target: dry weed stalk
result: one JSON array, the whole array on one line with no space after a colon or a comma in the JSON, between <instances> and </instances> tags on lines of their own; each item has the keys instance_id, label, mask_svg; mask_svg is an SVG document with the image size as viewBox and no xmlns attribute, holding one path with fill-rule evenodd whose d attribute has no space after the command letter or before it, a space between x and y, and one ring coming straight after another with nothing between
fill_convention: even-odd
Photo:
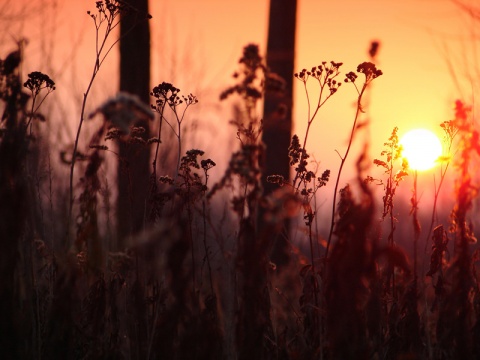
<instances>
[{"instance_id":1,"label":"dry weed stalk","mask_svg":"<svg viewBox=\"0 0 480 360\"><path fill-rule=\"evenodd\" d=\"M82 127L85 117L85 112L87 100L91 89L98 73L107 56L113 48L120 40L120 38L116 39L112 44L108 44L107 41L112 33L119 24L121 14L128 14L132 16L141 16L136 9L124 2L119 0L104 0L96 2L96 13L89 11L86 12L93 20L95 28L95 60L91 76L84 94L81 109L80 117L75 138L70 164L69 189L69 209L67 223L67 234L69 234L69 229L72 216L74 202L75 200L73 192L74 172L76 162L78 159L78 146ZM148 19L152 17L147 14L142 15Z\"/></svg>"},{"instance_id":2,"label":"dry weed stalk","mask_svg":"<svg viewBox=\"0 0 480 360\"><path fill-rule=\"evenodd\" d=\"M329 358L336 359L347 359L351 358L364 359L370 358L371 350L367 336L364 312L366 311L369 297L369 286L376 276L376 267L371 244L368 238L369 228L373 219L374 209L374 203L371 191L362 179L364 154L357 161L358 182L360 186L360 201L355 200L349 185L340 190L340 198L337 209L338 220L335 229L335 234L338 238L333 248L328 264L325 293L326 305L327 328L325 334L328 340L330 354Z\"/></svg>"},{"instance_id":3,"label":"dry weed stalk","mask_svg":"<svg viewBox=\"0 0 480 360\"><path fill-rule=\"evenodd\" d=\"M446 299L446 306L443 310L451 313L452 327L457 330L453 333L454 356L458 358L471 358L473 344L471 331L472 325L472 305L470 299L470 294L473 285L472 266L472 259L470 251L471 244L478 242L468 221L468 213L472 208L473 200L477 195L478 186L473 181L470 168L474 155L480 156L480 135L471 122L470 115L471 109L461 102L457 100L455 111L455 125L458 129L459 137L459 144L458 177L456 183L456 203L451 215L451 231L454 235L454 259L451 266L452 278L452 288Z\"/></svg>"},{"instance_id":4,"label":"dry weed stalk","mask_svg":"<svg viewBox=\"0 0 480 360\"><path fill-rule=\"evenodd\" d=\"M30 159L36 159L32 153L36 147L30 145L38 140L33 133L33 120L44 121L45 117L37 111L43 101L55 88L54 82L46 75L37 71L29 74L28 79L22 85L20 67L22 60L24 40L17 42L18 49L9 54L5 59L0 59L0 99L2 110L0 121L0 204L0 238L2 249L0 260L0 270L2 277L0 288L0 308L2 309L0 331L3 335L0 344L6 353L13 357L33 357L35 353L41 352L44 346L43 339L45 323L45 312L41 307L47 297L43 297L43 284L39 284L34 261L35 255L34 249L38 226L35 220L36 202L33 194L29 170ZM32 337L28 346L23 346L21 341L24 331ZM46 93L39 104L35 104L40 92ZM22 86L29 90L31 96L22 90ZM31 111L26 110L30 99Z\"/></svg>"},{"instance_id":5,"label":"dry weed stalk","mask_svg":"<svg viewBox=\"0 0 480 360\"><path fill-rule=\"evenodd\" d=\"M399 143L398 134L398 127L395 127L392 132L387 142L384 143L384 149L380 155L385 158L385 161L380 159L373 159L376 166L384 168L384 172L387 176L386 182L381 179L375 179L368 175L366 181L375 183L384 187L382 222L388 215L390 223L390 230L387 239L388 246L392 248L392 252L395 246L394 235L396 228L397 219L394 212L394 202L396 191L400 183L408 174L408 165L405 159L402 159L401 167L397 170L397 163L401 158L402 147ZM394 299L397 299L395 280L395 268L392 263L388 263L386 271L387 271L386 288L387 294L391 291Z\"/></svg>"},{"instance_id":6,"label":"dry weed stalk","mask_svg":"<svg viewBox=\"0 0 480 360\"><path fill-rule=\"evenodd\" d=\"M332 206L332 210L330 227L325 254L325 263L327 260L335 223L336 205L336 198L342 171L353 143L354 136L358 127L357 124L361 114L365 111L362 106L362 101L364 93L373 80L383 74L382 70L377 69L373 63L365 62L357 66L357 72L364 74L365 79L362 85L359 88L355 82L358 76L353 71L346 74L345 82L353 84L358 95L355 115L347 147L343 156L338 153L341 160L335 184Z\"/></svg>"}]
</instances>

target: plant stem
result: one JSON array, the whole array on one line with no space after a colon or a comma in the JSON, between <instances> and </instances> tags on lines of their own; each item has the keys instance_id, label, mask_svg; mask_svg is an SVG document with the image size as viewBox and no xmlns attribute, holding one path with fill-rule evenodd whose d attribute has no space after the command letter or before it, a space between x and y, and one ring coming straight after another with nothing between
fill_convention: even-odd
<instances>
[{"instance_id":1,"label":"plant stem","mask_svg":"<svg viewBox=\"0 0 480 360\"><path fill-rule=\"evenodd\" d=\"M318 301L318 297L317 292L318 294L318 288L316 278L316 272L314 260L313 240L312 237L312 225L310 221L309 226L309 239L311 256L312 276L313 281L314 293L315 305L317 309L319 305Z\"/></svg>"},{"instance_id":2,"label":"plant stem","mask_svg":"<svg viewBox=\"0 0 480 360\"><path fill-rule=\"evenodd\" d=\"M445 169L442 168L440 172L440 181L437 188L435 185L434 201L433 203L432 214L429 229L426 236L425 241L424 256L422 266L422 275L424 272L425 268L426 256L430 237L433 230L436 214L437 216L437 207L439 195L449 166L450 162L447 162ZM448 153L450 153L451 143L448 149Z\"/></svg>"},{"instance_id":3,"label":"plant stem","mask_svg":"<svg viewBox=\"0 0 480 360\"><path fill-rule=\"evenodd\" d=\"M414 184L413 193L412 204L414 235L414 247L413 256L414 266L413 270L414 274L414 285L416 290L418 276L417 271L417 253L418 241L420 234L420 225L418 221L418 210L417 187L417 180L418 174L416 169L414 172Z\"/></svg>"},{"instance_id":4,"label":"plant stem","mask_svg":"<svg viewBox=\"0 0 480 360\"><path fill-rule=\"evenodd\" d=\"M203 220L203 241L205 252L205 256L208 268L209 281L210 285L210 289L212 296L214 293L212 276L212 272L209 254L209 248L207 244L207 237L206 210L206 204L205 195L204 198L202 202Z\"/></svg>"},{"instance_id":5,"label":"plant stem","mask_svg":"<svg viewBox=\"0 0 480 360\"><path fill-rule=\"evenodd\" d=\"M334 191L332 208L331 221L329 233L327 243L325 255L325 264L328 257L333 231L335 224L336 201L338 190L339 182L342 172L345 163L351 148L357 125L358 119L362 110L361 102L364 92L368 86L368 82L365 82L358 96L357 103L356 112L347 148L343 157L340 155L341 161L337 176Z\"/></svg>"},{"instance_id":6,"label":"plant stem","mask_svg":"<svg viewBox=\"0 0 480 360\"><path fill-rule=\"evenodd\" d=\"M303 148L302 154L300 160L300 165L305 159L307 154L306 151L306 147L309 134L310 128L320 109L325 103L333 94L328 95L322 102L323 93L326 82L322 83L318 78L320 85L320 90L318 98L317 106L312 116L310 116L311 108L309 95L308 90L306 86L306 82L304 82L304 87L306 95L307 101L308 111L307 118L308 116L307 126L304 138L303 145L302 150ZM296 184L300 176L300 172L297 171L294 179L292 185L295 190Z\"/></svg>"},{"instance_id":7,"label":"plant stem","mask_svg":"<svg viewBox=\"0 0 480 360\"><path fill-rule=\"evenodd\" d=\"M74 170L78 153L78 145L81 131L84 120L86 104L88 96L101 65L112 48L121 39L117 39L107 50L102 58L102 54L106 44L107 39L113 29L117 26L119 22L114 23L115 17L113 14L106 18L102 19L100 14L99 24L94 18L96 32L95 37L95 49L96 57L91 77L83 98L79 123L75 139L70 168L69 185L69 210L67 222L67 238L69 238L70 228L72 217L74 200L73 187ZM102 24L106 19L107 23L102 42L99 45L99 30Z\"/></svg>"},{"instance_id":8,"label":"plant stem","mask_svg":"<svg viewBox=\"0 0 480 360\"><path fill-rule=\"evenodd\" d=\"M69 234L74 202L73 187L73 183L74 171L77 155L78 144L83 123L87 98L91 88L94 80L97 74L99 69L99 64L96 60L94 67L93 73L86 91L84 94L83 99L80 118L79 124L77 130L72 156L70 169L69 184L69 211L67 227L67 234Z\"/></svg>"},{"instance_id":9,"label":"plant stem","mask_svg":"<svg viewBox=\"0 0 480 360\"><path fill-rule=\"evenodd\" d=\"M157 165L158 156L159 148L161 141L162 127L163 121L163 117L165 105L165 102L162 106L160 114L160 118L158 134L158 141L156 145L155 154L154 159L152 164L153 168L153 174L155 178L155 180L156 182Z\"/></svg>"}]
</instances>

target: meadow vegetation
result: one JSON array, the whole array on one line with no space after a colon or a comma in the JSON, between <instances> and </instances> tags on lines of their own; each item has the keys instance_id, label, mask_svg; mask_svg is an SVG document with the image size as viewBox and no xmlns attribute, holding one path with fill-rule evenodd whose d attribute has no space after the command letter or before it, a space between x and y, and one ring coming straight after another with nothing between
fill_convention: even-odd
<instances>
[{"instance_id":1,"label":"meadow vegetation","mask_svg":"<svg viewBox=\"0 0 480 360\"><path fill-rule=\"evenodd\" d=\"M293 76L304 85L308 109L306 134L293 136L288 151L292 178L263 173L262 120L257 112L266 93L283 91L282 79L268 69L257 45L250 44L244 47L232 85L221 93L219 101L234 97L240 105L230 125L239 142L218 182L208 181L217 163L201 149L185 149L182 133L199 100L194 94L185 95L171 83L161 82L151 90L151 104L144 104L134 95L123 93L107 100L87 118L84 104L108 50L103 44L117 23L120 11L129 11L116 1L98 1L96 10L88 13L97 28L97 51L92 78L85 93L72 153L58 154L70 176L59 180L61 172L51 165L43 123L49 120L41 108L56 88L54 79L33 68L21 82L22 46L0 59L0 279L0 347L4 359L455 359L480 359L480 279L478 273L480 254L473 226L478 185L471 173L480 156L480 136L471 107L459 100L441 124L449 156L441 159L440 180L435 187L431 221L422 229L416 213L421 205L415 185L410 203L411 217L398 218L397 188L417 178L401 155L397 126L384 138L384 150L371 160L366 149L357 155L349 152L360 128L368 127L366 99L371 84L385 76L372 61L360 62L356 70L343 72L343 63L326 60ZM152 163L144 215L144 229L121 242L115 240L112 188L102 173L106 155L113 156L132 178L116 149L121 142L150 149ZM351 90L356 106L346 147L339 155L339 169L320 171L306 148L312 126L316 126L324 105L339 91ZM455 203L448 223L438 223L437 202L446 176L455 178ZM289 262L278 267L271 259L273 234L280 234L288 241ZM334 179L332 210L320 213L314 199ZM100 126L82 141L89 147L80 149L83 121L98 118ZM145 129L131 125L139 118L148 119L157 132L145 141ZM267 196L262 193L262 174L278 188ZM356 178L347 184L341 174L345 166L354 166ZM286 222L298 218L304 225L287 229ZM318 221L328 224L329 232L321 234L316 225ZM319 97L310 100L311 86L317 86ZM132 188L128 194L118 194L133 199L136 195ZM404 249L403 244L414 244L414 252ZM378 187L383 192L380 200L374 196ZM412 231L397 232L399 225ZM382 176L371 176L377 167Z\"/></svg>"}]
</instances>

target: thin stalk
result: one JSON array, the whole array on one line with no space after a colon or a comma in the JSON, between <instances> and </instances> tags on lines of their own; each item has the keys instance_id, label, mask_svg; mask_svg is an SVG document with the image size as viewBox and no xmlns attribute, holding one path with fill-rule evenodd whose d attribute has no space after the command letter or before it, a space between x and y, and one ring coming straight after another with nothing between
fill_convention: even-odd
<instances>
[{"instance_id":1,"label":"thin stalk","mask_svg":"<svg viewBox=\"0 0 480 360\"><path fill-rule=\"evenodd\" d=\"M212 272L210 260L209 255L209 249L207 245L207 236L206 203L206 192L205 190L202 203L203 219L203 241L205 252L205 256L208 268L209 279L211 294L213 295L214 293L212 277ZM208 179L208 174L206 170L204 170L205 176L205 189L207 189Z\"/></svg>"},{"instance_id":2,"label":"thin stalk","mask_svg":"<svg viewBox=\"0 0 480 360\"><path fill-rule=\"evenodd\" d=\"M101 53L104 47L105 43L112 28L110 22L107 23L107 27L104 38L100 47L98 43L99 29L101 22L97 25L96 23L96 35L95 39L96 43L96 59L93 68L91 77L86 90L84 94L83 93L83 98L79 123L76 134L72 156L70 169L69 184L69 212L67 229L67 233L69 233L70 224L73 210L74 197L73 192L73 184L74 170L78 153L78 145L81 131L84 120L85 114L86 102L94 81L99 71L101 63L100 59Z\"/></svg>"},{"instance_id":3,"label":"thin stalk","mask_svg":"<svg viewBox=\"0 0 480 360\"><path fill-rule=\"evenodd\" d=\"M36 88L31 90L32 94L32 102L30 112L28 118L28 120L25 126L25 133L27 132L29 127L30 127L30 136L32 132L31 125L31 124L35 114L41 106L47 97L54 89L53 87L53 89L47 86L43 87ZM47 90L47 94L45 95L37 106L35 106L36 104L37 96L41 90L46 88Z\"/></svg>"},{"instance_id":4,"label":"thin stalk","mask_svg":"<svg viewBox=\"0 0 480 360\"><path fill-rule=\"evenodd\" d=\"M51 235L47 237L48 236L45 237L49 239L50 243L48 244L52 250L52 254L53 253L53 249L55 249L54 244L55 246L55 235L54 218L53 213L54 215L53 196L53 187L52 174L53 170L51 164L51 157L50 150L48 150L48 171L49 185L48 194L50 217L49 215L50 221L50 227Z\"/></svg>"},{"instance_id":5,"label":"thin stalk","mask_svg":"<svg viewBox=\"0 0 480 360\"><path fill-rule=\"evenodd\" d=\"M147 360L151 359L152 348L155 336L156 331L159 312L158 307L159 309L159 307L156 301L153 305L154 309L153 310L153 319L152 324L151 333L149 336L148 346L147 351ZM156 295L155 292L158 292L158 290L155 290L158 286L158 284L157 284L153 286L154 292L154 295Z\"/></svg>"},{"instance_id":6,"label":"thin stalk","mask_svg":"<svg viewBox=\"0 0 480 360\"><path fill-rule=\"evenodd\" d=\"M70 169L69 184L69 211L67 229L67 235L69 232L70 224L72 216L73 210L74 199L73 190L73 182L74 170L77 156L78 152L78 144L83 123L87 98L94 80L98 71L98 64L96 61L94 68L92 76L86 91L83 96L83 99L79 124L77 130L72 156Z\"/></svg>"},{"instance_id":7,"label":"thin stalk","mask_svg":"<svg viewBox=\"0 0 480 360\"><path fill-rule=\"evenodd\" d=\"M414 265L413 269L414 275L414 284L416 290L417 288L417 281L418 277L417 270L417 253L418 241L420 234L420 225L418 219L418 211L417 184L417 180L418 174L416 169L414 172L414 184L412 202L413 228L414 226L414 244L413 255Z\"/></svg>"},{"instance_id":8,"label":"thin stalk","mask_svg":"<svg viewBox=\"0 0 480 360\"><path fill-rule=\"evenodd\" d=\"M33 311L34 319L34 330L32 333L32 338L33 338L37 353L37 359L41 359L42 350L41 339L41 330L42 326L41 322L40 305L40 295L38 287L38 282L36 277L34 268L35 264L32 248L32 244L29 242L28 247L30 258L30 266L31 278L32 284L34 289L35 307Z\"/></svg>"},{"instance_id":9,"label":"thin stalk","mask_svg":"<svg viewBox=\"0 0 480 360\"><path fill-rule=\"evenodd\" d=\"M434 195L434 199L431 218L430 224L425 239L425 245L423 255L422 267L421 274L422 278L425 274L425 268L427 261L427 253L429 241L432 233L435 221L437 214L437 205L440 192L448 169L451 161L448 161L443 169L443 166L440 170L440 181L437 187L434 175L434 186L435 190ZM433 352L432 351L431 340L427 335L427 341L429 353ZM450 141L448 147L447 153L450 154L452 144L454 135L450 137ZM424 298L425 309L428 307L428 300L426 296ZM424 289L425 287L425 281L424 283Z\"/></svg>"},{"instance_id":10,"label":"thin stalk","mask_svg":"<svg viewBox=\"0 0 480 360\"><path fill-rule=\"evenodd\" d=\"M387 185L387 191L389 191L391 198L389 201L391 201L389 208L390 232L388 238L388 242L391 247L395 247L394 237L394 233L396 228L395 223L395 217L393 211L394 206L393 201L393 162L394 158L393 153L393 148L390 162L389 177ZM395 271L395 267L393 264L390 271L392 290L393 299L396 301L397 299L396 284Z\"/></svg>"},{"instance_id":11,"label":"thin stalk","mask_svg":"<svg viewBox=\"0 0 480 360\"><path fill-rule=\"evenodd\" d=\"M314 291L315 305L318 310L318 299L317 292L318 292L316 280L316 272L314 260L314 251L313 246L312 231L312 227L310 222L309 227L309 240L310 246L311 260L312 270L314 282Z\"/></svg>"},{"instance_id":12,"label":"thin stalk","mask_svg":"<svg viewBox=\"0 0 480 360\"><path fill-rule=\"evenodd\" d=\"M96 56L91 77L83 97L79 122L75 138L71 161L69 180L69 212L67 222L67 234L69 234L74 202L73 185L74 170L78 154L78 144L85 116L86 103L93 84L101 66L112 49L121 40L121 36L113 42L107 49L105 48L107 40L112 31L120 24L120 21L115 21L120 12L115 12L107 15L100 13L97 16L89 15L93 18L95 26L95 52ZM106 26L103 39L100 43L99 39L99 30L104 22L106 22ZM126 36L134 27L134 25L122 36Z\"/></svg>"},{"instance_id":13,"label":"thin stalk","mask_svg":"<svg viewBox=\"0 0 480 360\"><path fill-rule=\"evenodd\" d=\"M182 114L179 118L176 107L175 105L172 109L175 115L177 121L178 131L177 135L178 143L178 148L177 167L177 177L178 175L178 171L180 166L182 150L181 136L182 132L181 125L185 116L186 111L190 105L191 104L187 103L183 110Z\"/></svg>"},{"instance_id":14,"label":"thin stalk","mask_svg":"<svg viewBox=\"0 0 480 360\"><path fill-rule=\"evenodd\" d=\"M178 133L177 138L178 142L178 146L177 163L176 174L176 178L178 177L178 173L180 166L181 156L182 152L181 135L181 122L180 120L179 122L177 117ZM177 115L176 111L175 110L175 115Z\"/></svg>"},{"instance_id":15,"label":"thin stalk","mask_svg":"<svg viewBox=\"0 0 480 360\"><path fill-rule=\"evenodd\" d=\"M162 108L160 114L160 118L158 134L158 140L159 140L156 145L155 153L153 163L152 162L153 168L153 173L156 179L157 162L158 158L159 148L161 141L162 128L163 120L163 115L165 106L165 102L162 106Z\"/></svg>"},{"instance_id":16,"label":"thin stalk","mask_svg":"<svg viewBox=\"0 0 480 360\"><path fill-rule=\"evenodd\" d=\"M212 273L211 265L209 257L209 249L207 245L206 236L206 227L207 229L206 222L206 203L205 198L202 203L203 217L203 240L205 252L206 262L207 262L209 278L210 288L212 295L214 294L213 286Z\"/></svg>"},{"instance_id":17,"label":"thin stalk","mask_svg":"<svg viewBox=\"0 0 480 360\"><path fill-rule=\"evenodd\" d=\"M433 205L431 219L429 227L425 240L424 256L422 266L422 274L424 273L425 269L426 256L430 237L432 233L437 213L437 206L440 192L448 169L451 161L448 161L445 166L445 168L442 167L440 171L440 181L437 188L436 184L435 187L434 200ZM450 143L448 147L448 154L450 154L453 138L450 139ZM434 180L435 183L435 177Z\"/></svg>"},{"instance_id":18,"label":"thin stalk","mask_svg":"<svg viewBox=\"0 0 480 360\"><path fill-rule=\"evenodd\" d=\"M325 255L325 263L327 260L330 246L334 228L335 224L336 200L338 191L339 181L341 177L342 171L352 145L358 120L362 109L361 103L362 97L368 85L368 82L365 82L358 96L356 112L350 135L348 144L347 148L343 157L339 154L341 161L340 166L338 171L334 190L330 228L327 243Z\"/></svg>"},{"instance_id":19,"label":"thin stalk","mask_svg":"<svg viewBox=\"0 0 480 360\"><path fill-rule=\"evenodd\" d=\"M29 119L26 125L25 130L25 134L27 131L29 130L27 130L30 125L33 118L34 112L35 100L36 102L36 97L35 94L32 98L32 102L30 114Z\"/></svg>"},{"instance_id":20,"label":"thin stalk","mask_svg":"<svg viewBox=\"0 0 480 360\"><path fill-rule=\"evenodd\" d=\"M188 227L188 233L190 242L191 250L192 275L192 280L193 284L192 291L193 289L193 294L195 310L198 308L198 304L199 300L197 296L196 284L197 280L196 273L196 267L194 246L193 225L193 218L192 213L191 204L187 204ZM190 187L187 181L187 186L188 188L187 193L190 194Z\"/></svg>"},{"instance_id":21,"label":"thin stalk","mask_svg":"<svg viewBox=\"0 0 480 360\"><path fill-rule=\"evenodd\" d=\"M325 81L322 85L321 79L317 79L320 85L320 90L317 105L313 115L310 116L311 110L310 98L306 84L306 81L303 82L307 100L307 105L308 109L307 112L307 116L308 120L303 143L303 148L302 146L303 151L300 160L300 164L304 161L306 157L306 147L311 125L316 117L320 109L325 103L334 93L330 93L322 102L323 92L326 85L326 80L328 76L326 76L324 80ZM296 184L300 176L300 172L298 170L292 183L293 188L296 188ZM336 74L333 78L337 76Z\"/></svg>"}]
</instances>

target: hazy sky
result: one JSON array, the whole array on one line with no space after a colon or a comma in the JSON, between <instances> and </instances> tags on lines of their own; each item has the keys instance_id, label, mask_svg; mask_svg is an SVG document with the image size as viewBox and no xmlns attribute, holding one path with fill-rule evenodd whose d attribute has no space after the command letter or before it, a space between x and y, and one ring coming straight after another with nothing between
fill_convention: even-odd
<instances>
[{"instance_id":1,"label":"hazy sky","mask_svg":"<svg viewBox=\"0 0 480 360\"><path fill-rule=\"evenodd\" d=\"M372 39L382 42L377 65L384 73L372 86L368 114L371 119L370 139L363 133L355 140L358 146L369 140L371 157L377 157L394 126L398 126L401 134L415 127L427 127L440 133L438 124L451 118L453 100L462 97L467 101L472 101L472 84L465 80L468 73L474 71L476 46L472 38L478 26L450 0L340 0L334 1L298 0L296 66L297 71L331 60L344 63L343 73L354 70L359 63L368 60L367 50ZM192 109L191 116L197 120L206 137L200 136L198 146L215 153L219 142L235 132L227 125L229 104L218 104L218 93L233 82L232 76L244 45L255 42L265 51L269 0L185 0L165 1L151 1L152 58L153 86L163 81L172 82L184 92L197 94L202 105L198 110ZM72 134L77 121L76 113L93 65L93 25L85 11L95 9L94 0L40 0L35 2L24 0L4 0L12 6L0 5L0 21L8 26L8 32L1 36L0 50L4 53L14 47L12 39L24 36L30 40L27 50L26 71L38 70L51 74L64 97L59 106L64 118L63 134ZM321 161L321 169L330 168L334 173L340 164L335 149L343 153L353 119L356 94L352 87L345 86L327 103L314 124L308 146L316 159ZM113 51L102 69L90 103L90 109L116 91L117 52ZM306 113L305 97L300 82L296 82L294 105L295 131L303 138ZM353 152L347 167L351 168L358 153ZM210 155L213 159L223 157L224 152ZM15 16L21 9L25 9L23 17ZM461 87L456 86L453 76L460 80ZM454 70L454 76L447 66L450 61Z\"/></svg>"},{"instance_id":2,"label":"hazy sky","mask_svg":"<svg viewBox=\"0 0 480 360\"><path fill-rule=\"evenodd\" d=\"M423 126L441 130L437 125L451 117L452 102L461 96L471 101L471 86L465 83L461 94L456 87L446 64L449 60L457 67L455 76L463 80L466 71L473 70L473 46L471 38L472 22L451 0L407 0L403 1L383 0L346 0L332 1L298 0L296 69L309 68L325 60L344 61L344 73L355 69L358 64L368 59L367 50L372 39L382 42L377 64L384 72L371 89L371 103L368 113L371 117L372 156L378 153L394 126L399 126L401 134L413 127ZM217 88L228 83L244 45L252 41L265 49L268 20L268 0L232 1L211 0L207 1L178 0L174 2L153 2L152 11L153 16L154 42L168 42L168 34L176 34L169 43L188 61L193 61L192 72L200 72L203 85ZM310 148L325 167L338 168L338 158L333 150L342 152L353 118L355 90L343 85L340 92L326 104L313 128L314 135L309 142ZM306 112L305 98L300 82L296 82L294 108L296 131L303 137ZM168 55L162 54L158 45L158 56L168 63ZM470 61L470 67L463 64Z\"/></svg>"},{"instance_id":3,"label":"hazy sky","mask_svg":"<svg viewBox=\"0 0 480 360\"><path fill-rule=\"evenodd\" d=\"M452 117L453 101L458 98L472 101L472 85L465 81L467 73L475 71L475 43L471 37L480 24L474 22L450 0L406 0L402 1L384 0L346 0L332 1L298 0L296 66L297 71L317 65L322 61L344 62L343 71L355 70L359 63L368 60L367 51L371 40L381 41L377 65L385 74L376 80L371 90L370 106L367 110L371 120L370 156L377 157L394 126L398 126L400 135L414 127L427 127L441 135L440 123ZM174 2L156 2L152 9L153 18L152 25L158 41L168 42L168 33L176 34L170 42L191 64L191 72L199 77L206 86L215 88L231 82L230 75L234 71L243 46L250 42L258 43L265 50L268 21L268 0L230 1L212 0L206 1L178 0ZM343 86L339 92L327 103L314 124L308 145L317 160L321 160L321 168L338 169L339 161L335 149L343 153L353 119L356 94L352 87ZM295 130L302 138L306 121L306 101L301 83L297 81L295 89ZM457 87L447 63L453 64L455 77L461 82L461 88ZM361 133L355 142L359 147L370 138ZM158 57L168 64L168 55L161 52L161 47L156 47ZM353 152L349 164L351 168L358 153ZM157 28L155 17L159 19Z\"/></svg>"}]
</instances>

